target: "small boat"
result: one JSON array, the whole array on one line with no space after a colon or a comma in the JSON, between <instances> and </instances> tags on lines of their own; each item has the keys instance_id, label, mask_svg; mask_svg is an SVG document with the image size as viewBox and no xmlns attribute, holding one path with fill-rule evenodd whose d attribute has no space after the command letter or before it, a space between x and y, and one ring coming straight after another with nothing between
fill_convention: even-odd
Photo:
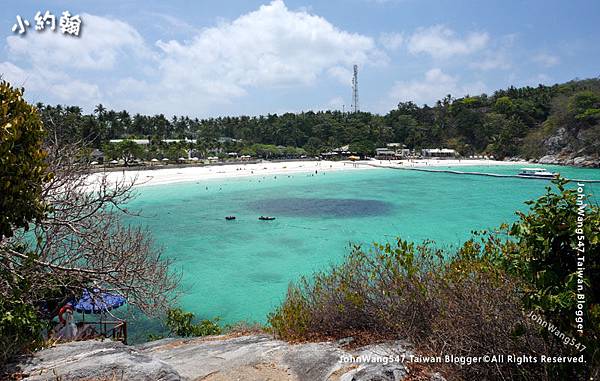
<instances>
[{"instance_id":1,"label":"small boat","mask_svg":"<svg viewBox=\"0 0 600 381\"><path fill-rule=\"evenodd\" d=\"M275 217L265 216L261 216L257 219L264 221L268 221L275 220Z\"/></svg>"},{"instance_id":2,"label":"small boat","mask_svg":"<svg viewBox=\"0 0 600 381\"><path fill-rule=\"evenodd\" d=\"M548 179L552 179L558 174L547 171L543 168L521 168L521 172L516 176L527 178Z\"/></svg>"},{"instance_id":3,"label":"small boat","mask_svg":"<svg viewBox=\"0 0 600 381\"><path fill-rule=\"evenodd\" d=\"M234 220L237 218L234 216L226 216L225 219L228 220Z\"/></svg>"}]
</instances>

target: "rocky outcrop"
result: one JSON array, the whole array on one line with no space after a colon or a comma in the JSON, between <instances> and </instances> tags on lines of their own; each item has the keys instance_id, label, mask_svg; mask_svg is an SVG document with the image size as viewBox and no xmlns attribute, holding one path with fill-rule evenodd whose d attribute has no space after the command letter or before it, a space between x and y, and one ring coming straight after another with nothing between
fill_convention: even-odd
<instances>
[{"instance_id":1,"label":"rocky outcrop","mask_svg":"<svg viewBox=\"0 0 600 381\"><path fill-rule=\"evenodd\" d=\"M128 346L113 341L87 341L67 343L37 352L31 357L20 361L13 369L18 369L28 381L54 380L68 381L75 380L159 380L163 381L196 380L218 381L223 380L278 380L301 381L306 380L351 381L397 381L406 378L409 372L407 364L401 361L383 361L400 359L411 354L410 346L403 342L393 342L348 350L335 343L327 342L319 343L290 344L265 335L252 335L235 337L227 336L187 339L166 339L135 346ZM380 361L364 362L349 361L356 356ZM439 374L432 374L432 379L441 380Z\"/></svg>"},{"instance_id":2,"label":"rocky outcrop","mask_svg":"<svg viewBox=\"0 0 600 381\"><path fill-rule=\"evenodd\" d=\"M538 163L545 164L567 165L581 167L600 167L600 161L597 155L590 155L591 151L584 145L581 142L585 141L584 136L584 129L577 132L567 130L565 127L559 127L553 135L540 142L545 154L537 160Z\"/></svg>"},{"instance_id":3,"label":"rocky outcrop","mask_svg":"<svg viewBox=\"0 0 600 381\"><path fill-rule=\"evenodd\" d=\"M546 155L537 160L538 163L543 164L549 164L562 165L582 167L600 167L600 160L594 158L590 156L577 156L573 157L572 155L563 156L559 155Z\"/></svg>"},{"instance_id":4,"label":"rocky outcrop","mask_svg":"<svg viewBox=\"0 0 600 381\"><path fill-rule=\"evenodd\" d=\"M532 163L546 164L559 165L580 167L595 168L600 167L600 160L594 157L590 156L577 156L577 154L550 154L542 156L538 159L528 160ZM508 157L503 160L508 161L517 162L524 161L524 159L517 157Z\"/></svg>"},{"instance_id":5,"label":"rocky outcrop","mask_svg":"<svg viewBox=\"0 0 600 381\"><path fill-rule=\"evenodd\" d=\"M147 355L133 347L126 346L119 342L107 341L81 341L61 344L54 347L37 352L31 357L23 360L15 367L24 375L26 380L50 380L54 381L83 380L149 380L172 381L181 380L179 373L169 364Z\"/></svg>"}]
</instances>

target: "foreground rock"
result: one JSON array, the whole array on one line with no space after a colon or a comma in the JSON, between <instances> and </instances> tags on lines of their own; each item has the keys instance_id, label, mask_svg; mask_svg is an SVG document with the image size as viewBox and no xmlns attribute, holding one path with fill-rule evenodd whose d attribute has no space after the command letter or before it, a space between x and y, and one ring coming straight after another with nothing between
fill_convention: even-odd
<instances>
[{"instance_id":1,"label":"foreground rock","mask_svg":"<svg viewBox=\"0 0 600 381\"><path fill-rule=\"evenodd\" d=\"M118 342L104 341L88 341L63 344L35 353L33 357L23 360L17 365L27 380L133 380L158 380L162 381L193 380L215 381L220 380L270 380L387 381L395 381L405 379L409 371L403 362L366 362L356 363L339 360L353 356L363 356L380 359L412 354L405 343L397 342L370 346L348 351L333 343L309 343L292 345L265 335L252 335L235 337L227 336L187 339L166 339L135 346L126 346Z\"/></svg>"}]
</instances>

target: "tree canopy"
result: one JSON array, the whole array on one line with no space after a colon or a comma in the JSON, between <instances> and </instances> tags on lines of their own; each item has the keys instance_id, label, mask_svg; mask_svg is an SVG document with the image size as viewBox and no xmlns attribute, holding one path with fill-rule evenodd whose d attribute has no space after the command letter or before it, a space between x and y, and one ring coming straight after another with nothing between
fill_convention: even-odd
<instances>
[{"instance_id":1,"label":"tree canopy","mask_svg":"<svg viewBox=\"0 0 600 381\"><path fill-rule=\"evenodd\" d=\"M44 133L43 126L37 109L26 102L23 98L23 90L13 88L7 81L0 81L0 241L4 237L12 236L12 229L16 227L27 228L30 222L41 217L46 209L40 199L43 184L50 176L46 173L45 154L42 148Z\"/></svg>"},{"instance_id":2,"label":"tree canopy","mask_svg":"<svg viewBox=\"0 0 600 381\"><path fill-rule=\"evenodd\" d=\"M499 90L490 95L485 94L455 98L449 95L433 104L420 106L412 102L400 102L396 108L383 115L366 112L317 111L251 116L222 117L201 119L186 116L144 115L106 109L102 104L98 105L92 114L83 114L79 107L40 105L42 120L56 125L57 136L66 141L84 141L99 149L110 139L148 138L152 140L169 139L198 139L196 150L206 152L221 148L238 152L255 144L301 148L311 155L349 144L359 148L366 154L372 154L375 147L381 147L390 142L401 143L411 149L447 147L456 149L463 155L486 153L497 157L516 156L535 158L547 154L554 147L543 147L544 140L556 134L559 129L564 129L565 137L556 148L584 154L598 154L597 145L592 144L600 132L600 79L586 79L548 86L527 87ZM223 141L223 136L234 140Z\"/></svg>"}]
</instances>

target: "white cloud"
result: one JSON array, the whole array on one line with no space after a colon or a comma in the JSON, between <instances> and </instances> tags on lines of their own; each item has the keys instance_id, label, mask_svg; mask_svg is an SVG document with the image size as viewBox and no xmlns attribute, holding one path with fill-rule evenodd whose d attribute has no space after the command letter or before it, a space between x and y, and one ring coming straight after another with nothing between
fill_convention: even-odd
<instances>
[{"instance_id":1,"label":"white cloud","mask_svg":"<svg viewBox=\"0 0 600 381\"><path fill-rule=\"evenodd\" d=\"M31 92L38 94L50 94L54 96L56 102L60 102L71 103L79 105L90 105L100 100L101 93L99 86L82 80L74 79L64 72L42 68L34 68L26 70L10 62L0 62L0 75L15 86L25 88L28 95ZM40 98L34 101L42 101Z\"/></svg>"},{"instance_id":2,"label":"white cloud","mask_svg":"<svg viewBox=\"0 0 600 381\"><path fill-rule=\"evenodd\" d=\"M331 98L327 103L327 104L325 108L327 110L341 110L343 107L345 103L343 98L339 96L338 96Z\"/></svg>"},{"instance_id":3,"label":"white cloud","mask_svg":"<svg viewBox=\"0 0 600 381\"><path fill-rule=\"evenodd\" d=\"M560 59L558 56L549 54L547 53L541 53L534 55L532 58L533 61L545 67L550 67L555 66L560 63Z\"/></svg>"},{"instance_id":4,"label":"white cloud","mask_svg":"<svg viewBox=\"0 0 600 381\"><path fill-rule=\"evenodd\" d=\"M162 52L159 65L159 72L162 95L161 102L173 102L173 108L180 112L189 112L190 108L197 110L206 110L215 104L226 104L236 98L246 95L251 88L266 88L313 85L321 75L328 75L343 83L350 81L352 64L381 64L387 57L376 48L374 40L369 37L340 30L323 18L302 10L290 11L282 0L275 0L230 22L222 22L217 26L204 29L187 41L158 41L157 45Z\"/></svg>"},{"instance_id":5,"label":"white cloud","mask_svg":"<svg viewBox=\"0 0 600 381\"><path fill-rule=\"evenodd\" d=\"M17 87L24 87L28 81L30 76L26 71L10 62L0 62L0 75L3 80L7 80L12 84Z\"/></svg>"},{"instance_id":6,"label":"white cloud","mask_svg":"<svg viewBox=\"0 0 600 381\"><path fill-rule=\"evenodd\" d=\"M6 76L27 82L28 90L38 91L50 102L60 101L85 106L82 99L99 100L104 104L130 108L134 111L194 114L199 115L210 113L216 106L229 104L254 88L269 89L288 86L311 86L321 77L330 77L346 84L350 81L352 64L376 65L387 63L387 56L377 48L373 38L339 29L323 18L304 10L289 10L282 0L275 0L231 21L220 21L216 26L205 28L186 27L185 32L189 36L184 40L157 41L155 46L149 46L134 27L123 21L82 13L83 26L81 38L74 38L55 32L30 32L26 38L11 36L6 39L11 58L0 67ZM105 71L112 74L103 78Z\"/></svg>"},{"instance_id":7,"label":"white cloud","mask_svg":"<svg viewBox=\"0 0 600 381\"><path fill-rule=\"evenodd\" d=\"M509 70L513 65L511 57L514 50L513 47L515 41L517 37L515 34L508 34L503 36L502 36L493 43L493 46L488 48L482 52L481 56L469 64L470 67L483 71L494 70Z\"/></svg>"},{"instance_id":8,"label":"white cloud","mask_svg":"<svg viewBox=\"0 0 600 381\"><path fill-rule=\"evenodd\" d=\"M109 86L110 79L104 82L90 81L86 74L95 71L115 70L123 57L135 60L151 58L151 54L139 33L127 23L118 20L82 13L82 27L80 38L62 34L58 31L47 30L40 32L30 31L26 36L10 36L5 39L11 61L0 62L0 74L17 86L25 86L27 94L32 94L36 100L52 103L56 102L73 104L88 107L98 102L108 103L103 97L102 86Z\"/></svg>"},{"instance_id":9,"label":"white cloud","mask_svg":"<svg viewBox=\"0 0 600 381\"><path fill-rule=\"evenodd\" d=\"M404 41L404 36L400 33L382 33L380 36L379 41L386 49L391 50L396 50L401 47Z\"/></svg>"},{"instance_id":10,"label":"white cloud","mask_svg":"<svg viewBox=\"0 0 600 381\"><path fill-rule=\"evenodd\" d=\"M504 70L510 69L512 66L510 61L504 53L500 52L493 52L485 55L482 59L478 61L472 62L469 66L477 69L485 71L490 70L495 70L499 69Z\"/></svg>"},{"instance_id":11,"label":"white cloud","mask_svg":"<svg viewBox=\"0 0 600 381\"><path fill-rule=\"evenodd\" d=\"M484 71L493 70L507 70L512 67L512 63L510 57L509 49L505 47L500 47L490 50L485 51L479 59L475 60L468 65L472 68Z\"/></svg>"},{"instance_id":12,"label":"white cloud","mask_svg":"<svg viewBox=\"0 0 600 381\"><path fill-rule=\"evenodd\" d=\"M6 39L9 53L18 58L28 61L35 67L47 67L87 69L111 69L115 67L118 56L127 53L148 57L149 53L144 44L143 39L135 29L125 22L83 13L81 17L83 22L80 37L75 37L61 34L58 30L54 32L47 30L40 32L30 32L25 36L10 36Z\"/></svg>"},{"instance_id":13,"label":"white cloud","mask_svg":"<svg viewBox=\"0 0 600 381\"><path fill-rule=\"evenodd\" d=\"M401 101L412 101L418 104L431 104L449 94L455 97L460 97L468 94L473 95L481 94L485 91L486 87L482 82L477 82L464 85L459 85L459 78L447 74L438 68L433 68L426 72L423 80L401 81L396 82L389 93L389 97L394 105Z\"/></svg>"},{"instance_id":14,"label":"white cloud","mask_svg":"<svg viewBox=\"0 0 600 381\"><path fill-rule=\"evenodd\" d=\"M428 54L435 58L445 58L456 55L464 55L472 53L485 47L489 41L489 37L487 33L472 32L462 39L456 36L454 31L442 25L437 25L427 28L419 28L408 40L408 49L410 53L415 54L423 53Z\"/></svg>"},{"instance_id":15,"label":"white cloud","mask_svg":"<svg viewBox=\"0 0 600 381\"><path fill-rule=\"evenodd\" d=\"M347 85L351 84L352 81L353 71L348 68L340 66L335 66L328 69L328 74L333 77L337 79L341 84Z\"/></svg>"},{"instance_id":16,"label":"white cloud","mask_svg":"<svg viewBox=\"0 0 600 381\"><path fill-rule=\"evenodd\" d=\"M170 41L156 43L163 53L161 65L165 81L175 84L182 83L192 83L197 90L219 87L225 96L240 95L247 86L274 86L312 84L319 75L334 67L350 67L353 63L361 64L373 61L377 54L373 40L368 37L339 30L323 18L301 11L290 11L281 0L276 0L267 5L261 6L258 10L242 16L232 22L205 29L188 42Z\"/></svg>"}]
</instances>

